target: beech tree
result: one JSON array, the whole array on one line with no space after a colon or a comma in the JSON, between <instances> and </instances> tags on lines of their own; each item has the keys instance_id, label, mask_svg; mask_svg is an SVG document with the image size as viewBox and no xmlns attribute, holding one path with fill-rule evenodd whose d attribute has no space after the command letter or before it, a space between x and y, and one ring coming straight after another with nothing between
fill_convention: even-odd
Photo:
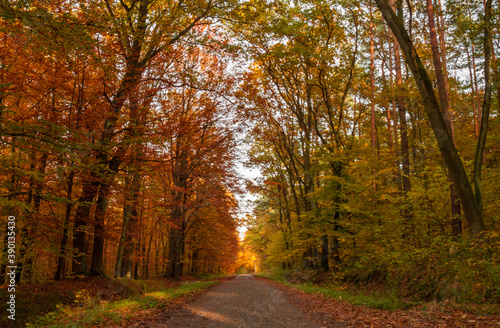
<instances>
[{"instance_id":1,"label":"beech tree","mask_svg":"<svg viewBox=\"0 0 500 328\"><path fill-rule=\"evenodd\" d=\"M151 224L139 219L145 183L140 174L150 170L144 164L151 152L143 138L154 135L148 131L160 116L157 110L159 94L175 84L174 67L179 65L177 43L182 40L201 41L211 47L221 43L221 39L207 28L223 8L229 10L233 4L227 2L187 3L171 4L146 1L119 2L93 1L73 6L66 2L55 6L45 3L27 4L2 2L4 48L2 61L3 77L11 81L3 86L2 139L13 146L13 154L20 153L10 177L4 180L10 204L23 213L20 217L22 232L19 278L29 282L34 274L37 280L43 271L50 275L51 270L32 269L34 258L42 259L42 253L49 250L57 255L55 279L62 279L71 273L103 275L110 270L109 254L104 251L113 245L114 225L119 223L114 212L109 213L109 204L116 204L121 186L116 179L124 170L129 176L124 186L133 191L125 197L124 229L122 246L116 266L121 268L119 275L138 276L138 248L145 253L142 236L126 232ZM36 247L43 242L44 229L50 227L52 232L47 235L51 240L48 246L37 252ZM30 68L22 79L9 74L21 74L23 65ZM228 225L228 235L234 235L235 225ZM231 148L220 148L219 155L228 152ZM214 95L221 89L210 85ZM232 161L231 157L219 156L221 160ZM226 220L235 220L232 211ZM181 51L191 51L187 44ZM28 43L33 44L31 48L22 47ZM201 65L195 69L206 72ZM55 226L47 225L52 218ZM227 190L232 190L233 185L226 185ZM214 107L226 106L219 102ZM187 124L186 129L195 127Z\"/></svg>"}]
</instances>

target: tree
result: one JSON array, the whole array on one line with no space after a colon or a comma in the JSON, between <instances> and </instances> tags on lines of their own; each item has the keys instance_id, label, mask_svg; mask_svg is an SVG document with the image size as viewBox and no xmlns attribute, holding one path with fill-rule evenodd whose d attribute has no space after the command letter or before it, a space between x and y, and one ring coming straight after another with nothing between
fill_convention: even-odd
<instances>
[{"instance_id":1,"label":"tree","mask_svg":"<svg viewBox=\"0 0 500 328\"><path fill-rule=\"evenodd\" d=\"M469 234L473 237L479 237L482 231L485 229L481 212L479 207L461 159L455 147L442 113L434 93L432 83L418 55L401 18L396 15L386 0L375 0L384 18L396 37L401 48L405 56L405 59L414 77L425 106L426 111L439 147L453 182L457 189L469 227Z\"/></svg>"},{"instance_id":2,"label":"tree","mask_svg":"<svg viewBox=\"0 0 500 328\"><path fill-rule=\"evenodd\" d=\"M438 87L439 101L445 122L452 140L454 139L454 129L451 118L448 78L446 64L446 47L444 37L444 23L442 19L442 15L440 15L440 47L438 44L434 15L434 11L432 1L427 0L427 13L429 24L430 36L433 60ZM461 236L462 231L460 203L456 189L453 183L451 181L450 188L452 227L452 232L455 237Z\"/></svg>"}]
</instances>

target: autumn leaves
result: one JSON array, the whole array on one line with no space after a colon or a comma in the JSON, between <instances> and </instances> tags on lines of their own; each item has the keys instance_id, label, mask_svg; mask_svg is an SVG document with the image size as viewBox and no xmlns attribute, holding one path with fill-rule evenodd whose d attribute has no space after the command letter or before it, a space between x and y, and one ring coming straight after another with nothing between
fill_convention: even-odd
<instances>
[{"instance_id":1,"label":"autumn leaves","mask_svg":"<svg viewBox=\"0 0 500 328\"><path fill-rule=\"evenodd\" d=\"M211 24L220 10L231 5L228 1L105 1L31 3L28 7L16 2L2 3L2 123L3 163L2 188L5 199L2 209L19 217L22 248L18 275L23 281L57 279L77 275L107 275L137 277L163 276L179 278L181 274L230 271L237 249L237 242L234 193L237 187L232 167L234 149L233 122L227 100L235 86L226 70L223 38Z\"/></svg>"}]
</instances>

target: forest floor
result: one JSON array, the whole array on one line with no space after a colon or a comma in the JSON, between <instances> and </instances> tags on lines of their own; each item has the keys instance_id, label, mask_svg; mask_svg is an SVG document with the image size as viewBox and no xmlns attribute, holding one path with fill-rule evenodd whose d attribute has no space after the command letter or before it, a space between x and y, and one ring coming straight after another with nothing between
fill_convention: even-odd
<instances>
[{"instance_id":1,"label":"forest floor","mask_svg":"<svg viewBox=\"0 0 500 328\"><path fill-rule=\"evenodd\" d=\"M377 309L364 305L355 305L350 301L326 296L314 288L306 288L297 284L284 284L267 278L247 275L233 277L221 277L202 282L192 277L176 283L167 279L147 280L88 278L58 282L42 285L23 285L15 296L19 298L16 322L7 321L5 315L0 318L0 327L26 327L26 323L31 323L29 327L107 327L222 328L285 328L388 327L500 327L500 314L496 311L487 312L481 305L464 306L445 302L432 302L393 311ZM5 290L1 289L0 296L4 296Z\"/></svg>"},{"instance_id":2,"label":"forest floor","mask_svg":"<svg viewBox=\"0 0 500 328\"><path fill-rule=\"evenodd\" d=\"M247 275L239 275L235 279L223 282L203 294L195 300L164 312L153 318L149 318L136 323L133 327L197 328L251 328L264 327L269 328L290 327L317 328L321 327L317 321L313 320L312 316L302 311L291 303L286 290L277 287L262 279Z\"/></svg>"},{"instance_id":3,"label":"forest floor","mask_svg":"<svg viewBox=\"0 0 500 328\"><path fill-rule=\"evenodd\" d=\"M488 315L482 316L442 305L415 307L411 309L391 311L374 309L364 306L358 306L342 300L335 300L316 294L311 294L266 278L241 275L234 279L223 282L191 301L179 303L152 317L136 321L131 327L198 328L289 328L302 327L306 328L368 327L500 327L500 315Z\"/></svg>"},{"instance_id":4,"label":"forest floor","mask_svg":"<svg viewBox=\"0 0 500 328\"><path fill-rule=\"evenodd\" d=\"M128 322L155 313L179 302L185 302L189 299L223 280L231 279L231 277L213 277L205 281L192 277L182 277L182 281L174 281L166 279L158 279L138 280L126 278L114 279L103 277L89 277L85 278L77 278L42 284L21 284L16 287L16 307L15 320L8 319L5 306L0 306L3 312L0 316L0 328L37 327L106 327L115 323L119 323L126 327ZM0 300L4 305L9 296L6 285L0 287Z\"/></svg>"}]
</instances>

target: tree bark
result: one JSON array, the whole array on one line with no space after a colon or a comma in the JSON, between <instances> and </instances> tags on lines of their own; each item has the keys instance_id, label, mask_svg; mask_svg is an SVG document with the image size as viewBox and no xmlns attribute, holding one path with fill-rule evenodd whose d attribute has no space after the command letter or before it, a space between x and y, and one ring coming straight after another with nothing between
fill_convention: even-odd
<instances>
[{"instance_id":1,"label":"tree bark","mask_svg":"<svg viewBox=\"0 0 500 328\"><path fill-rule=\"evenodd\" d=\"M401 154L402 177L401 194L403 197L403 207L401 210L401 214L405 221L405 225L403 234L405 239L409 239L414 237L414 231L412 219L412 208L411 203L408 198L408 196L411 190L410 169L409 143L408 134L408 128L406 114L407 116L405 100L403 93L402 65L401 60L400 47L395 44L394 48L395 60L397 95L397 102L399 119ZM398 8L398 16L402 17L402 9Z\"/></svg>"},{"instance_id":2,"label":"tree bark","mask_svg":"<svg viewBox=\"0 0 500 328\"><path fill-rule=\"evenodd\" d=\"M58 281L65 277L66 273L66 260L68 241L69 226L71 215L71 211L73 207L72 198L72 194L75 171L71 170L67 180L68 188L66 197L67 201L63 226L63 232L59 251L60 253L57 260L57 269L54 278L54 280Z\"/></svg>"},{"instance_id":3,"label":"tree bark","mask_svg":"<svg viewBox=\"0 0 500 328\"><path fill-rule=\"evenodd\" d=\"M328 272L330 271L329 264L329 251L328 236L325 232L321 237L321 253L320 262L321 268L324 272Z\"/></svg>"},{"instance_id":4,"label":"tree bark","mask_svg":"<svg viewBox=\"0 0 500 328\"><path fill-rule=\"evenodd\" d=\"M140 177L138 172L134 172L130 178L130 176L126 177L126 189L125 201L123 209L123 223L115 267L115 277L132 277L132 269L134 242L132 234L134 230L137 220L137 208L139 193L139 188L140 186L139 181Z\"/></svg>"},{"instance_id":5,"label":"tree bark","mask_svg":"<svg viewBox=\"0 0 500 328\"><path fill-rule=\"evenodd\" d=\"M403 22L394 12L386 0L376 0L377 5L381 12L385 20L393 32L397 39L405 56L406 61L413 75L423 101L425 109L442 155L447 166L453 181L457 188L469 228L469 233L471 237L476 238L480 236L481 232L485 229L481 212L477 203L469 180L461 159L453 143L433 90L432 83L405 28Z\"/></svg>"},{"instance_id":6,"label":"tree bark","mask_svg":"<svg viewBox=\"0 0 500 328\"><path fill-rule=\"evenodd\" d=\"M92 255L91 264L89 275L94 276L104 276L104 253L103 255L104 247L104 221L106 209L108 201L109 191L110 187L109 184L100 184L100 191L96 203L94 230L94 238Z\"/></svg>"},{"instance_id":7,"label":"tree bark","mask_svg":"<svg viewBox=\"0 0 500 328\"><path fill-rule=\"evenodd\" d=\"M374 63L374 30L372 12L372 4L370 0L370 64L370 99L371 121L371 137L372 159L374 163L376 158L377 153L376 142L376 127L375 104L375 98ZM374 166L372 169L373 179L372 186L374 194L373 196L373 200L375 203L375 194L377 187L377 182L375 174L377 170Z\"/></svg>"},{"instance_id":8,"label":"tree bark","mask_svg":"<svg viewBox=\"0 0 500 328\"><path fill-rule=\"evenodd\" d=\"M441 111L450 135L454 142L454 130L451 118L450 119L451 114L449 96L449 88L446 73L446 68L445 64L446 60L444 34L444 26L442 26L441 33L441 55L440 53L435 24L434 12L432 0L426 0L427 4L427 14L429 22L429 26L431 45L433 60L437 82L439 99L440 99ZM460 236L462 232L461 216L461 210L460 203L457 191L452 181L449 172L448 175L448 179L450 183L451 221L452 229L452 234L455 238Z\"/></svg>"},{"instance_id":9,"label":"tree bark","mask_svg":"<svg viewBox=\"0 0 500 328\"><path fill-rule=\"evenodd\" d=\"M76 253L73 258L72 271L74 274L81 275L87 275L87 261L88 255L86 251L86 239L91 205L95 198L98 192L98 183L94 181L91 181L84 184L81 196L77 201L78 205L75 216L75 220L73 230L73 240L72 247Z\"/></svg>"},{"instance_id":10,"label":"tree bark","mask_svg":"<svg viewBox=\"0 0 500 328\"><path fill-rule=\"evenodd\" d=\"M491 22L492 0L486 0L485 5L484 32L484 74L485 86L484 97L481 114L481 122L478 141L476 151L474 165L474 172L473 177L475 190L476 202L480 212L482 211L483 204L482 189L482 182L481 173L488 128L489 115L491 104L492 83L491 70L491 55L492 51L491 44L492 37L491 28Z\"/></svg>"},{"instance_id":11,"label":"tree bark","mask_svg":"<svg viewBox=\"0 0 500 328\"><path fill-rule=\"evenodd\" d=\"M394 38L392 34L388 31L387 35L389 47L389 76L391 96L391 103L393 123L394 154L395 176L395 182L397 186L399 193L402 189L401 171L399 163L399 158L400 154L399 147L399 141L398 128L399 126L397 113L396 108L396 97L394 93L394 82L393 71L394 69L393 50L396 46L397 41Z\"/></svg>"}]
</instances>

